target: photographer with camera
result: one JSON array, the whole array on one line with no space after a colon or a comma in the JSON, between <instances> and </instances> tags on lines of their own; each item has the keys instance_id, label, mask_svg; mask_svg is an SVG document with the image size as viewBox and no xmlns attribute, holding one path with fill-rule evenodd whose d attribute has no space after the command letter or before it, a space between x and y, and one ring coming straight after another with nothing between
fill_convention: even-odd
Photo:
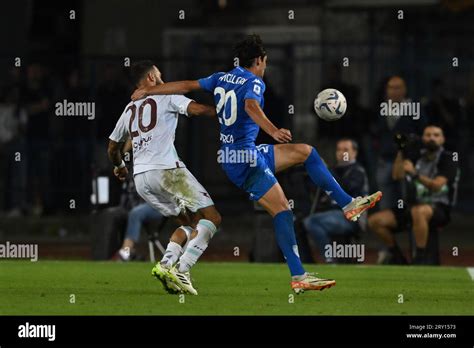
<instances>
[{"instance_id":1,"label":"photographer with camera","mask_svg":"<svg viewBox=\"0 0 474 348\"><path fill-rule=\"evenodd\" d=\"M430 227L434 228L446 225L450 219L450 209L455 199L459 174L457 159L451 152L446 151L443 147L445 140L443 131L440 127L433 125L428 125L423 132L421 143L412 135L407 136L397 135L396 139L399 149L393 167L392 175L394 180L404 180L404 195L403 200L399 200L397 206L390 209L383 210L370 216L368 221L369 227L389 247L389 254L383 263L394 264L405 264L406 261L394 237L393 233L411 224L416 246L416 253L412 264L427 264L431 261L426 258L426 248Z\"/></svg>"},{"instance_id":2,"label":"photographer with camera","mask_svg":"<svg viewBox=\"0 0 474 348\"><path fill-rule=\"evenodd\" d=\"M401 76L394 75L388 78L384 84L383 97L377 105L375 117L375 122L370 123L371 132L373 141L370 153L373 156L370 162L374 166L375 182L377 189L383 192L384 196L379 205L379 209L389 209L400 195L400 185L392 179L393 161L397 152L396 144L392 140L394 134L401 133L405 134L416 133L421 133L422 131L425 118L419 115L419 119L415 120L399 111L390 112L389 115L382 115L383 105L395 105L400 106L406 103L413 103L409 97L406 82ZM369 173L372 171L369 166Z\"/></svg>"}]
</instances>

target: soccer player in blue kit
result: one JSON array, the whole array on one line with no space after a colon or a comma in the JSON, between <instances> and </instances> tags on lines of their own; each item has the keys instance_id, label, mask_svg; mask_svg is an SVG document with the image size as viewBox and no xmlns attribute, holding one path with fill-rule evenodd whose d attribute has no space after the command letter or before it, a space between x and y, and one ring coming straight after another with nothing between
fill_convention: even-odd
<instances>
[{"instance_id":1,"label":"soccer player in blue kit","mask_svg":"<svg viewBox=\"0 0 474 348\"><path fill-rule=\"evenodd\" d=\"M274 174L303 163L313 183L321 188L341 207L347 219L356 221L362 213L372 207L381 199L382 193L378 192L365 197L351 197L343 190L328 170L314 147L306 144L291 144L292 136L290 131L282 128L278 129L267 117L263 111L265 84L262 79L266 68L267 56L261 38L256 34L248 36L235 46L235 56L238 60L239 66L228 72L219 72L198 80L172 82L135 90L132 96L133 101L150 95L163 94L184 94L194 90L202 89L213 93L220 126L221 149L228 153L232 151L251 154L247 163L235 163L235 161L223 161L221 165L228 178L237 186L249 193L250 199L258 202L272 217L277 242L287 262L291 275L291 287L297 294L306 290L321 290L335 285L335 280L318 278L313 274L306 272L300 260L295 236L293 215L286 197ZM261 128L280 144L274 145L263 144L256 147L255 140Z\"/></svg>"}]
</instances>

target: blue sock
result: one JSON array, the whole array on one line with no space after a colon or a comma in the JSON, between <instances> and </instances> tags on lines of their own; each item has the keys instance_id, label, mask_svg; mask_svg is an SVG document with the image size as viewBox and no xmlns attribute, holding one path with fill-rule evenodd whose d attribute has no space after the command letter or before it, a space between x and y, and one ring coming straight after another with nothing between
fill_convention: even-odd
<instances>
[{"instance_id":1,"label":"blue sock","mask_svg":"<svg viewBox=\"0 0 474 348\"><path fill-rule=\"evenodd\" d=\"M299 257L294 229L293 213L289 210L287 210L279 213L274 216L273 221L275 232L277 242L282 252L285 257L292 276L299 275L303 275L305 271Z\"/></svg>"},{"instance_id":2,"label":"blue sock","mask_svg":"<svg viewBox=\"0 0 474 348\"><path fill-rule=\"evenodd\" d=\"M352 197L343 190L324 164L315 148L313 148L311 153L304 163L306 169L308 173L314 184L322 188L331 198L335 200L339 207L343 208L352 201Z\"/></svg>"}]
</instances>

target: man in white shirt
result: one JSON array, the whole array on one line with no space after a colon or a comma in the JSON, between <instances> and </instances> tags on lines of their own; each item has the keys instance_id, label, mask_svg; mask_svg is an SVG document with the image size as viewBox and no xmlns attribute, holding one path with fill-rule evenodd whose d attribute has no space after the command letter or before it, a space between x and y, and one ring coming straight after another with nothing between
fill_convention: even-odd
<instances>
[{"instance_id":1,"label":"man in white shirt","mask_svg":"<svg viewBox=\"0 0 474 348\"><path fill-rule=\"evenodd\" d=\"M108 157L114 165L114 173L122 182L128 174L120 149L127 139L131 140L133 152L133 172L136 189L140 196L163 215L173 217L181 226L173 233L163 258L152 270L152 274L162 282L166 290L171 293L182 292L198 295L192 284L189 271L205 250L220 224L221 218L209 194L185 166L178 156L174 144L175 134L179 114L190 116L216 116L215 107L199 104L192 100L181 95L169 95L165 96L152 96L129 103L122 114L109 138ZM133 65L131 71L134 84L138 87L147 87L163 83L160 71L151 61L141 61Z\"/></svg>"}]
</instances>

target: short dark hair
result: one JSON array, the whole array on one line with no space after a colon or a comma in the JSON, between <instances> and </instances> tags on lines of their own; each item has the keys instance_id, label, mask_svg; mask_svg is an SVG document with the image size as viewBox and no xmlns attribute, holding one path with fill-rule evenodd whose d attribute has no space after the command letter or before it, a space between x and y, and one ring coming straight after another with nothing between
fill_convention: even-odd
<instances>
[{"instance_id":1,"label":"short dark hair","mask_svg":"<svg viewBox=\"0 0 474 348\"><path fill-rule=\"evenodd\" d=\"M248 36L243 40L238 42L234 47L234 56L238 58L240 66L247 67L251 67L255 58L262 57L262 58L266 56L266 52L263 45L263 42L259 35L253 34Z\"/></svg>"},{"instance_id":2,"label":"short dark hair","mask_svg":"<svg viewBox=\"0 0 474 348\"><path fill-rule=\"evenodd\" d=\"M130 77L131 81L135 86L138 85L142 78L146 76L146 74L156 65L150 60L142 60L132 64L131 68Z\"/></svg>"},{"instance_id":3,"label":"short dark hair","mask_svg":"<svg viewBox=\"0 0 474 348\"><path fill-rule=\"evenodd\" d=\"M338 143L343 141L347 141L351 142L351 143L353 150L358 152L359 145L358 144L354 139L347 137L343 137L345 138L341 138L336 142Z\"/></svg>"},{"instance_id":4,"label":"short dark hair","mask_svg":"<svg viewBox=\"0 0 474 348\"><path fill-rule=\"evenodd\" d=\"M439 128L444 136L444 130L441 124L440 123L432 122L430 123L428 123L425 127L424 125L423 132L428 128Z\"/></svg>"}]
</instances>

